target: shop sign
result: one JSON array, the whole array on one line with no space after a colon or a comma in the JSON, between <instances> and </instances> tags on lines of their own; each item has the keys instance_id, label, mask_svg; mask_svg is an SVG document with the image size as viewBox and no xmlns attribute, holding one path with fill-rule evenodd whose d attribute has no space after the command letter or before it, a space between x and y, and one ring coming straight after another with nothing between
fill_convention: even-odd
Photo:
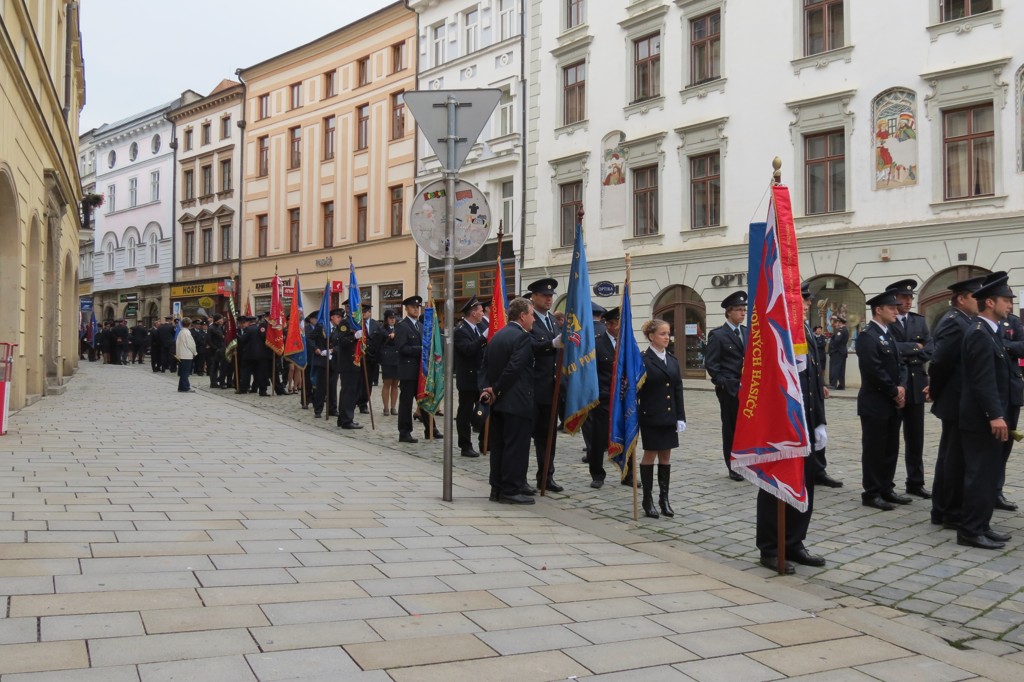
<instances>
[{"instance_id":1,"label":"shop sign","mask_svg":"<svg viewBox=\"0 0 1024 682\"><path fill-rule=\"evenodd\" d=\"M125 307L124 316L126 318L136 318L138 310L138 303L130 303Z\"/></svg>"},{"instance_id":2,"label":"shop sign","mask_svg":"<svg viewBox=\"0 0 1024 682\"><path fill-rule=\"evenodd\" d=\"M333 280L331 282L331 293L336 293L340 294L344 292L345 281Z\"/></svg>"},{"instance_id":3,"label":"shop sign","mask_svg":"<svg viewBox=\"0 0 1024 682\"><path fill-rule=\"evenodd\" d=\"M619 292L618 286L609 281L599 281L593 285L594 294L600 297L611 297Z\"/></svg>"},{"instance_id":4,"label":"shop sign","mask_svg":"<svg viewBox=\"0 0 1024 682\"><path fill-rule=\"evenodd\" d=\"M214 295L219 293L218 289L223 284L219 282L208 282L210 283L193 284L172 286L170 294L172 298L179 298L196 297L206 295Z\"/></svg>"},{"instance_id":5,"label":"shop sign","mask_svg":"<svg viewBox=\"0 0 1024 682\"><path fill-rule=\"evenodd\" d=\"M746 286L746 273L737 273L733 274L721 274L713 276L711 282L713 287L717 288L730 287L742 287Z\"/></svg>"},{"instance_id":6,"label":"shop sign","mask_svg":"<svg viewBox=\"0 0 1024 682\"><path fill-rule=\"evenodd\" d=\"M272 284L273 280L270 280L262 282L256 282L254 286L255 290L267 290L272 288ZM280 281L283 286L287 287L292 284L290 279L280 278Z\"/></svg>"},{"instance_id":7,"label":"shop sign","mask_svg":"<svg viewBox=\"0 0 1024 682\"><path fill-rule=\"evenodd\" d=\"M234 281L231 279L227 279L217 283L217 294L223 296L231 296L234 292Z\"/></svg>"},{"instance_id":8,"label":"shop sign","mask_svg":"<svg viewBox=\"0 0 1024 682\"><path fill-rule=\"evenodd\" d=\"M199 306L203 308L210 309L215 306L215 302L213 298L207 297L205 296L198 299Z\"/></svg>"},{"instance_id":9,"label":"shop sign","mask_svg":"<svg viewBox=\"0 0 1024 682\"><path fill-rule=\"evenodd\" d=\"M327 256L325 257L316 259L314 264L318 267L329 267L333 266L333 256Z\"/></svg>"},{"instance_id":10,"label":"shop sign","mask_svg":"<svg viewBox=\"0 0 1024 682\"><path fill-rule=\"evenodd\" d=\"M381 289L381 296L382 300L403 300L403 291L402 287L389 287Z\"/></svg>"},{"instance_id":11,"label":"shop sign","mask_svg":"<svg viewBox=\"0 0 1024 682\"><path fill-rule=\"evenodd\" d=\"M93 311L94 307L93 308L94 302L92 297L80 297L80 311L84 312L88 312Z\"/></svg>"},{"instance_id":12,"label":"shop sign","mask_svg":"<svg viewBox=\"0 0 1024 682\"><path fill-rule=\"evenodd\" d=\"M138 293L130 293L126 294L119 294L119 303L138 302Z\"/></svg>"},{"instance_id":13,"label":"shop sign","mask_svg":"<svg viewBox=\"0 0 1024 682\"><path fill-rule=\"evenodd\" d=\"M463 296L475 296L478 292L478 287L479 277L477 273L467 274L463 277Z\"/></svg>"}]
</instances>

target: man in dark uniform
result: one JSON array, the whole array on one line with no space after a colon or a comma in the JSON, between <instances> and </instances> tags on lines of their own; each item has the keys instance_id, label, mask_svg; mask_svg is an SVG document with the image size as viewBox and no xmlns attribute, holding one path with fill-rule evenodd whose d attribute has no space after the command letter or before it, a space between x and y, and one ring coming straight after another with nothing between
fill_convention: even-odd
<instances>
[{"instance_id":1,"label":"man in dark uniform","mask_svg":"<svg viewBox=\"0 0 1024 682\"><path fill-rule=\"evenodd\" d=\"M361 303L362 321L362 327L367 343L364 347L364 353L361 360L365 365L366 374L364 379L360 371L359 390L357 401L357 405L361 414L367 414L369 410L369 403L372 396L373 387L378 385L380 369L379 363L376 358L371 356L371 351L368 342L381 327L381 322L372 318L372 305L369 301Z\"/></svg>"},{"instance_id":2,"label":"man in dark uniform","mask_svg":"<svg viewBox=\"0 0 1024 682\"><path fill-rule=\"evenodd\" d=\"M319 358L314 351L313 335L317 333L317 325L318 313L313 312L307 315L304 321L304 336L307 341L307 361L306 366L303 371L303 409L308 408L313 401L314 388L313 384L314 364ZM325 376L322 381L327 381Z\"/></svg>"},{"instance_id":3,"label":"man in dark uniform","mask_svg":"<svg viewBox=\"0 0 1024 682\"><path fill-rule=\"evenodd\" d=\"M354 330L355 318L350 315L336 324L331 334L332 362L334 371L340 378L340 393L338 401L337 427L345 429L362 429L361 425L355 422L354 417L362 374L361 366L355 363L356 342L363 337L363 330L357 326ZM336 311L332 311L332 320L334 319Z\"/></svg>"},{"instance_id":4,"label":"man in dark uniform","mask_svg":"<svg viewBox=\"0 0 1024 682\"><path fill-rule=\"evenodd\" d=\"M479 401L491 406L490 463L490 500L508 504L535 504L533 497L524 493L529 487L526 480L529 463L530 438L534 425L533 421L536 414L533 369L535 358L530 330L534 323L533 308L529 301L517 297L507 307L507 325L492 337L487 347L479 376L480 392Z\"/></svg>"},{"instance_id":5,"label":"man in dark uniform","mask_svg":"<svg viewBox=\"0 0 1024 682\"><path fill-rule=\"evenodd\" d=\"M406 316L395 326L395 345L399 355L398 375L399 383L399 404L398 421L399 441L409 443L419 442L412 435L412 415L417 386L422 349L421 325L419 321L422 298L418 296L411 296L402 301Z\"/></svg>"},{"instance_id":6,"label":"man in dark uniform","mask_svg":"<svg viewBox=\"0 0 1024 682\"><path fill-rule=\"evenodd\" d=\"M455 359L456 388L458 392L458 409L456 415L456 425L458 437L458 446L463 457L479 457L480 453L472 447L471 434L477 420L477 412L476 405L479 394L478 374L487 342L486 337L480 328L483 314L482 306L476 297L472 297L462 308L463 319L455 328L453 336Z\"/></svg>"},{"instance_id":7,"label":"man in dark uniform","mask_svg":"<svg viewBox=\"0 0 1024 682\"><path fill-rule=\"evenodd\" d=\"M979 312L965 334L963 346L963 374L965 378L960 405L960 428L964 446L965 466L963 509L960 528L957 533L957 544L985 549L1002 549L1011 536L992 529L990 523L994 507L1003 448L1009 436L1008 416L1011 406L1012 360L1003 345L1000 323L1011 311L1014 297L1007 283L1008 278L1006 272L994 272L974 295L978 302Z\"/></svg>"},{"instance_id":8,"label":"man in dark uniform","mask_svg":"<svg viewBox=\"0 0 1024 682\"><path fill-rule=\"evenodd\" d=\"M845 390L846 363L848 354L848 346L850 337L845 318L835 316L832 322L834 331L828 344L829 386L834 390Z\"/></svg>"},{"instance_id":9,"label":"man in dark uniform","mask_svg":"<svg viewBox=\"0 0 1024 682\"><path fill-rule=\"evenodd\" d=\"M609 435L609 415L611 382L620 330L620 307L602 312L603 329L595 335L595 350L597 365L599 396L598 404L589 413L587 421L590 430L587 452L587 463L592 481L590 486L596 489L603 486L606 475L603 464L608 447Z\"/></svg>"},{"instance_id":10,"label":"man in dark uniform","mask_svg":"<svg viewBox=\"0 0 1024 682\"><path fill-rule=\"evenodd\" d=\"M900 410L904 408L906 397L906 368L899 360L899 352L890 330L897 317L898 305L895 295L889 290L866 301L873 318L857 338L856 349L862 384L857 397L857 411L862 425L862 468L863 482L862 505L886 511L894 509L897 504L910 504L911 498L894 493L894 477L899 458Z\"/></svg>"},{"instance_id":11,"label":"man in dark uniform","mask_svg":"<svg viewBox=\"0 0 1024 682\"><path fill-rule=\"evenodd\" d=\"M113 345L111 355L111 363L117 365L124 365L130 348L129 332L125 320L116 320L112 328L113 340Z\"/></svg>"},{"instance_id":12,"label":"man in dark uniform","mask_svg":"<svg viewBox=\"0 0 1024 682\"><path fill-rule=\"evenodd\" d=\"M160 368L163 373L169 370L176 373L177 365L175 357L175 327L173 323L173 316L166 316L163 323L158 330L158 340L154 342L154 347L158 343L160 347L161 364Z\"/></svg>"},{"instance_id":13,"label":"man in dark uniform","mask_svg":"<svg viewBox=\"0 0 1024 682\"><path fill-rule=\"evenodd\" d=\"M259 350L257 346L260 342L256 328L253 324L255 318L251 316L242 316L238 319L240 324L237 339L237 350L240 360L239 385L236 390L239 393L252 393L258 390L253 382L259 355Z\"/></svg>"},{"instance_id":14,"label":"man in dark uniform","mask_svg":"<svg viewBox=\"0 0 1024 682\"><path fill-rule=\"evenodd\" d=\"M142 364L144 360L144 348L148 331L140 320L131 328L131 353L130 360L131 364Z\"/></svg>"},{"instance_id":15,"label":"man in dark uniform","mask_svg":"<svg viewBox=\"0 0 1024 682\"><path fill-rule=\"evenodd\" d=\"M812 567L821 567L825 565L824 557L810 554L804 544L813 510L814 498L814 480L824 469L824 452L827 442L825 407L827 392L820 373L821 355L813 337L807 317L813 299L806 281L802 286L803 310L805 321L805 333L809 341L806 365L799 375L811 452L804 460L804 473L808 496L808 509L803 513L789 505L785 505L785 549L787 560L783 572L792 574L795 570L789 560ZM778 547L777 498L759 487L756 508L757 527L756 532L756 543L761 555L759 563L778 572Z\"/></svg>"},{"instance_id":16,"label":"man in dark uniform","mask_svg":"<svg viewBox=\"0 0 1024 682\"><path fill-rule=\"evenodd\" d=\"M747 302L747 293L741 290L730 294L720 303L726 314L726 323L708 333L707 344L705 351L705 367L715 387L715 392L719 402L722 425L723 457L731 480L738 481L744 480L739 474L731 469L731 453L739 406L738 398L745 346L748 334L747 328L742 324L746 316Z\"/></svg>"},{"instance_id":17,"label":"man in dark uniform","mask_svg":"<svg viewBox=\"0 0 1024 682\"><path fill-rule=\"evenodd\" d=\"M215 314L207 332L207 362L211 388L223 388L225 384L226 361L224 355L224 346L225 336L223 315Z\"/></svg>"},{"instance_id":18,"label":"man in dark uniform","mask_svg":"<svg viewBox=\"0 0 1024 682\"><path fill-rule=\"evenodd\" d=\"M923 463L925 402L927 397L928 377L925 366L932 353L931 335L924 317L910 310L917 282L911 278L890 284L886 289L895 294L899 305L898 318L892 325L891 334L896 341L902 362L907 370L907 382L906 404L902 413L902 421L904 440L904 458L907 472L906 493L930 500L932 494L926 489Z\"/></svg>"},{"instance_id":19,"label":"man in dark uniform","mask_svg":"<svg viewBox=\"0 0 1024 682\"><path fill-rule=\"evenodd\" d=\"M326 386L328 417L337 417L339 413L338 408L339 383L340 377L336 370L335 362L328 362L326 374ZM331 340L335 329L341 325L347 319L347 311L341 307L329 311L330 328L326 330L328 347L333 357L333 348Z\"/></svg>"},{"instance_id":20,"label":"man in dark uniform","mask_svg":"<svg viewBox=\"0 0 1024 682\"><path fill-rule=\"evenodd\" d=\"M312 328L307 329L306 337L311 353L311 360L309 364L311 381L314 386L312 401L314 412L314 418L322 418L324 405L328 394L329 384L327 375L330 359L330 333L320 322L314 322ZM341 315L331 315L329 324L333 327L341 321ZM311 315L315 321L316 315Z\"/></svg>"},{"instance_id":21,"label":"man in dark uniform","mask_svg":"<svg viewBox=\"0 0 1024 682\"><path fill-rule=\"evenodd\" d=\"M1017 315L1010 313L1001 324L1004 346L1011 360L1011 376L1010 407L1008 412L1007 421L1010 430L1017 430L1021 408L1024 403L1024 376L1020 362L1024 355L1024 326ZM1013 446L1013 439L1008 438L1003 447L1003 457L997 482L997 494L994 508L1006 511L1017 511L1018 505L1005 497L1003 490L1005 479L1006 466Z\"/></svg>"},{"instance_id":22,"label":"man in dark uniform","mask_svg":"<svg viewBox=\"0 0 1024 682\"><path fill-rule=\"evenodd\" d=\"M270 324L265 313L262 313L255 327L257 339L253 344L255 360L254 369L255 382L259 396L268 397L275 353L266 343Z\"/></svg>"},{"instance_id":23,"label":"man in dark uniform","mask_svg":"<svg viewBox=\"0 0 1024 682\"><path fill-rule=\"evenodd\" d=\"M196 354L193 363L193 374L200 376L204 375L206 370L207 354L207 335L205 329L205 320L202 318L197 318L192 325L190 329L196 346Z\"/></svg>"},{"instance_id":24,"label":"man in dark uniform","mask_svg":"<svg viewBox=\"0 0 1024 682\"><path fill-rule=\"evenodd\" d=\"M558 406L553 404L557 353L562 346L561 327L550 312L557 281L551 278L545 278L531 283L528 288L532 295L530 299L534 307L535 320L531 330L534 358L534 399L536 410L533 426L533 437L537 466L536 480L539 488L546 468L548 477L545 486L545 491L562 492L564 488L554 481L557 430L550 429L552 412ZM550 463L544 465L550 439Z\"/></svg>"},{"instance_id":25,"label":"man in dark uniform","mask_svg":"<svg viewBox=\"0 0 1024 682\"><path fill-rule=\"evenodd\" d=\"M931 523L953 529L959 526L961 514L964 470L964 454L959 425L959 412L962 389L962 349L964 336L978 310L973 293L982 286L985 277L976 277L951 284L950 310L938 321L933 338L933 353L929 368L929 389L932 402L931 412L941 420L941 432L935 468L931 516Z\"/></svg>"}]
</instances>

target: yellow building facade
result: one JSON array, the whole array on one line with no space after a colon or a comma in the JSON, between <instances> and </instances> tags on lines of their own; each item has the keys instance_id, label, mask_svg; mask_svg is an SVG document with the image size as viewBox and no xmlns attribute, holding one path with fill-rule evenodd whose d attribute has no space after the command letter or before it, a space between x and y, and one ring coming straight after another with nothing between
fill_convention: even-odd
<instances>
[{"instance_id":1,"label":"yellow building facade","mask_svg":"<svg viewBox=\"0 0 1024 682\"><path fill-rule=\"evenodd\" d=\"M16 343L10 406L16 411L44 394L60 392L66 378L76 370L78 361L79 298L78 280L81 185L77 164L79 114L86 98L77 2L46 0L0 0L0 145L0 343Z\"/></svg>"},{"instance_id":2,"label":"yellow building facade","mask_svg":"<svg viewBox=\"0 0 1024 682\"><path fill-rule=\"evenodd\" d=\"M271 279L277 271L288 286L300 275L306 312L316 311L326 281L348 279L349 256L355 265L364 301L373 300L378 315L383 307L400 307L401 299L414 293L416 249L405 218L412 200L415 153L414 122L405 109L403 93L416 88L417 16L400 1L316 40L239 72L246 89L240 293L243 299L252 294L257 312L269 309Z\"/></svg>"}]
</instances>

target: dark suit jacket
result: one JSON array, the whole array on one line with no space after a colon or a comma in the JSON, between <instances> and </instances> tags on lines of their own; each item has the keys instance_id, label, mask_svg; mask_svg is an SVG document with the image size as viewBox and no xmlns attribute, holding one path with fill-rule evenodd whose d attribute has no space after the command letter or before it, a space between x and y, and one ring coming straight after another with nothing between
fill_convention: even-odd
<instances>
[{"instance_id":1,"label":"dark suit jacket","mask_svg":"<svg viewBox=\"0 0 1024 682\"><path fill-rule=\"evenodd\" d=\"M374 350L378 363L382 366L390 366L397 367L399 363L398 351L394 339L388 339L388 335L396 328L387 326L382 323L371 337L369 344Z\"/></svg>"},{"instance_id":2,"label":"dark suit jacket","mask_svg":"<svg viewBox=\"0 0 1024 682\"><path fill-rule=\"evenodd\" d=\"M539 319L535 320L531 332L534 357L534 378L536 403L540 405L550 405L553 399L557 352L552 343L553 339L561 333L561 327L549 311L548 316L552 325L553 331L549 333Z\"/></svg>"},{"instance_id":3,"label":"dark suit jacket","mask_svg":"<svg viewBox=\"0 0 1024 682\"><path fill-rule=\"evenodd\" d=\"M812 345L815 347L818 357L819 364L824 364L826 353L826 346L828 339L824 335L818 336L814 336L812 331L812 333L808 335L809 346Z\"/></svg>"},{"instance_id":4,"label":"dark suit jacket","mask_svg":"<svg viewBox=\"0 0 1024 682\"><path fill-rule=\"evenodd\" d=\"M848 328L844 327L835 331L829 341L828 350L828 355L844 356L848 355L848 345L850 336Z\"/></svg>"},{"instance_id":5,"label":"dark suit jacket","mask_svg":"<svg viewBox=\"0 0 1024 682\"><path fill-rule=\"evenodd\" d=\"M330 339L333 355L331 367L332 371L342 375L357 374L361 372L361 367L354 363L357 343L354 330L349 327L348 318L332 331Z\"/></svg>"},{"instance_id":6,"label":"dark suit jacket","mask_svg":"<svg viewBox=\"0 0 1024 682\"><path fill-rule=\"evenodd\" d=\"M709 331L705 357L705 367L709 374L713 384L724 389L732 396L738 396L743 364L744 348L739 342L734 331L727 324ZM747 327L741 325L741 329L744 339L748 337Z\"/></svg>"},{"instance_id":7,"label":"dark suit jacket","mask_svg":"<svg viewBox=\"0 0 1024 682\"><path fill-rule=\"evenodd\" d=\"M596 336L595 343L599 392L599 400L607 404L610 398L610 391L613 369L616 356L616 349L607 333L603 332Z\"/></svg>"},{"instance_id":8,"label":"dark suit jacket","mask_svg":"<svg viewBox=\"0 0 1024 682\"><path fill-rule=\"evenodd\" d=\"M328 364L328 356L325 354L322 355L316 351L327 352L329 347L329 342L326 330L321 323L313 324L311 331L307 332L306 339L308 346L311 350L310 354L311 362L314 367L326 367Z\"/></svg>"},{"instance_id":9,"label":"dark suit jacket","mask_svg":"<svg viewBox=\"0 0 1024 682\"><path fill-rule=\"evenodd\" d=\"M933 338L933 348L932 359L929 365L930 391L933 402L931 412L942 420L958 420L962 390L962 361L963 339L972 319L967 314L955 308L951 308L942 317L938 323Z\"/></svg>"},{"instance_id":10,"label":"dark suit jacket","mask_svg":"<svg viewBox=\"0 0 1024 682\"><path fill-rule=\"evenodd\" d=\"M474 326L464 319L455 328L453 338L455 353L455 359L456 387L458 391L478 391L478 375L487 342L486 338L476 330Z\"/></svg>"},{"instance_id":11,"label":"dark suit jacket","mask_svg":"<svg viewBox=\"0 0 1024 682\"><path fill-rule=\"evenodd\" d=\"M826 424L824 394L824 386L821 376L821 367L824 360L824 354L810 330L806 330L811 341L808 345L807 366L799 375L804 404L805 414L810 437L813 441L813 431L817 426Z\"/></svg>"},{"instance_id":12,"label":"dark suit jacket","mask_svg":"<svg viewBox=\"0 0 1024 682\"><path fill-rule=\"evenodd\" d=\"M999 332L993 332L985 319L977 317L972 320L964 338L963 351L963 388L960 404L960 429L987 433L990 429L990 421L999 418L1007 419L1010 405L1011 360L1002 343Z\"/></svg>"},{"instance_id":13,"label":"dark suit jacket","mask_svg":"<svg viewBox=\"0 0 1024 682\"><path fill-rule=\"evenodd\" d=\"M223 350L225 335L224 327L216 324L211 324L208 329L207 336L207 346L210 351L215 352Z\"/></svg>"},{"instance_id":14,"label":"dark suit jacket","mask_svg":"<svg viewBox=\"0 0 1024 682\"><path fill-rule=\"evenodd\" d=\"M535 383L533 379L533 371L535 359L532 336L516 323L510 323L496 333L487 346L478 378L478 388L482 390L489 387L494 391L495 399L491 406L492 410L531 419L535 411Z\"/></svg>"},{"instance_id":15,"label":"dark suit jacket","mask_svg":"<svg viewBox=\"0 0 1024 682\"><path fill-rule=\"evenodd\" d=\"M898 410L895 400L900 386L906 386L905 367L901 366L898 348L891 335L883 332L881 327L875 322L870 322L866 328L858 335L855 346L862 383L857 400L857 415L878 418L886 418L897 414Z\"/></svg>"},{"instance_id":16,"label":"dark suit jacket","mask_svg":"<svg viewBox=\"0 0 1024 682\"><path fill-rule=\"evenodd\" d=\"M907 369L907 404L921 404L925 402L923 391L928 385L928 376L925 370L925 364L931 357L933 350L932 339L927 326L927 320L921 315L911 312L906 316L906 328L897 320L890 328L891 335L896 340L902 363ZM918 344L924 345L919 349Z\"/></svg>"},{"instance_id":17,"label":"dark suit jacket","mask_svg":"<svg viewBox=\"0 0 1024 682\"><path fill-rule=\"evenodd\" d=\"M242 361L255 361L261 358L262 353L259 347L263 342L260 338L258 331L255 325L248 325L250 326L238 329L238 346Z\"/></svg>"},{"instance_id":18,"label":"dark suit jacket","mask_svg":"<svg viewBox=\"0 0 1024 682\"><path fill-rule=\"evenodd\" d=\"M1024 373L1019 363L1020 358L1024 358L1024 325L1018 316L1011 313L1001 324L1001 330L1003 337L1003 343L1011 359L1011 367L1010 404L1014 406L1024 406Z\"/></svg>"},{"instance_id":19,"label":"dark suit jacket","mask_svg":"<svg viewBox=\"0 0 1024 682\"><path fill-rule=\"evenodd\" d=\"M647 375L643 386L638 393L639 413L639 424L649 426L675 426L677 421L685 421L682 377L678 360L670 353L666 353L666 362L662 362L649 347L644 354L644 359Z\"/></svg>"},{"instance_id":20,"label":"dark suit jacket","mask_svg":"<svg viewBox=\"0 0 1024 682\"><path fill-rule=\"evenodd\" d=\"M418 379L422 352L422 338L421 331L417 330L410 318L404 318L396 325L394 344L398 351L399 360L398 365L398 379L402 381Z\"/></svg>"},{"instance_id":21,"label":"dark suit jacket","mask_svg":"<svg viewBox=\"0 0 1024 682\"><path fill-rule=\"evenodd\" d=\"M157 338L159 339L160 345L166 348L170 347L173 348L175 340L174 333L174 327L171 323L164 322L157 328Z\"/></svg>"}]
</instances>

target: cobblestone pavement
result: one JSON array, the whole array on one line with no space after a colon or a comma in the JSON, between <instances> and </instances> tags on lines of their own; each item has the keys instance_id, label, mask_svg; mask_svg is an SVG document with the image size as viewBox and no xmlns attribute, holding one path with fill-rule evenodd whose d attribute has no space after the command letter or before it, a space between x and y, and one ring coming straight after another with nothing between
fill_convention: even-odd
<instances>
[{"instance_id":1,"label":"cobblestone pavement","mask_svg":"<svg viewBox=\"0 0 1024 682\"><path fill-rule=\"evenodd\" d=\"M632 492L616 484L592 492L576 439L561 439L559 479L568 490L527 509L487 503L483 461L457 457L453 503L442 502L438 442L397 447L394 418L379 418L378 429L352 438L298 408L296 396L265 398L200 388L197 394L178 395L170 375L155 376L145 368L84 366L66 392L15 414L10 435L0 438L0 682L217 680L351 680L356 682L591 679L716 680L1019 680L1024 678L1024 655L1009 647L1016 625L996 632L979 627L996 609L942 627L906 605L949 590L952 605L978 609L983 590L1008 613L1016 590L997 591L1019 567L994 572L993 562L1015 563L1015 542L1004 556L974 556L933 533L907 534L924 508L886 516L862 512L850 488L826 499L812 541L833 560L827 571L777 580L751 563L752 488L729 482L715 448L713 395L690 391L688 446L680 451L680 476L702 483L675 496L678 518L634 525L628 516ZM900 576L875 578L907 593L891 596L851 584L889 568ZM833 471L851 478L854 472L840 448ZM949 577L931 575L953 560L962 567ZM957 595L947 586L958 582L970 587Z\"/></svg>"}]
</instances>

